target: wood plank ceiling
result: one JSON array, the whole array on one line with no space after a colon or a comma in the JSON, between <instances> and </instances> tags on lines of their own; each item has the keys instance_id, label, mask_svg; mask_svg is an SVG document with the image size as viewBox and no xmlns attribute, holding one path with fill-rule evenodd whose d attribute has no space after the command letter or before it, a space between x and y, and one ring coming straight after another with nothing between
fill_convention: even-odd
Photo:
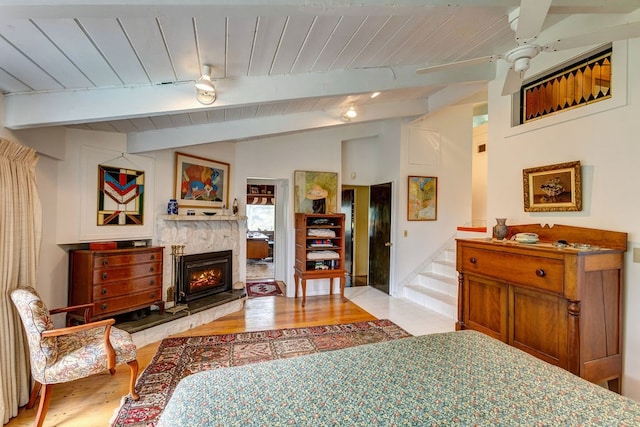
<instances>
[{"instance_id":1,"label":"wood plank ceiling","mask_svg":"<svg viewBox=\"0 0 640 427\"><path fill-rule=\"evenodd\" d=\"M371 115L362 114L362 120L426 114L430 98L447 94L447 86L489 81L495 76L495 63L472 74L463 71L417 76L416 68L503 52L515 46L513 31L509 27L508 14L518 7L519 1L497 0L461 1L455 4L439 0L300 1L288 0L169 0L132 2L100 0L85 4L71 0L0 0L0 89L4 95L6 128L18 129L52 125L63 125L128 134L191 126L307 114L337 119L352 104ZM638 7L637 1L599 2L590 0L554 1L544 26L553 25L571 13L593 11L627 13ZM193 85L205 64L211 66L218 99L208 107L197 102ZM378 91L383 93L374 99L369 95ZM478 91L478 86L469 85L470 91Z\"/></svg>"}]
</instances>

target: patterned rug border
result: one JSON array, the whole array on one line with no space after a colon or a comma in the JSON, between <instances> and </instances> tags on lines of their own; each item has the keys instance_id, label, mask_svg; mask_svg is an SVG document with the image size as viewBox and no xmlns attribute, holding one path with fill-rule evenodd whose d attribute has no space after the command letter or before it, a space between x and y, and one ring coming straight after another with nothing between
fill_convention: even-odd
<instances>
[{"instance_id":1,"label":"patterned rug border","mask_svg":"<svg viewBox=\"0 0 640 427\"><path fill-rule=\"evenodd\" d=\"M154 427L162 411L180 380L188 375L202 371L303 355L366 344L403 338L413 336L388 319L379 319L374 321L265 330L202 336L169 338L163 339L149 364L139 376L136 383L136 389L140 395L140 399L137 403L128 397L124 398L120 406L115 412L110 425L114 427Z\"/></svg>"}]
</instances>

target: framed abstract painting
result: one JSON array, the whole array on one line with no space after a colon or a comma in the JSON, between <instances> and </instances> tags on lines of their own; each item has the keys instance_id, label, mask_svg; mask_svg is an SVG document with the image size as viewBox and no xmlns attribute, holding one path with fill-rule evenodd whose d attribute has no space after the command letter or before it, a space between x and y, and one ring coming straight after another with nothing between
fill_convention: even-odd
<instances>
[{"instance_id":1,"label":"framed abstract painting","mask_svg":"<svg viewBox=\"0 0 640 427\"><path fill-rule=\"evenodd\" d=\"M144 225L145 172L128 168L103 165L98 165L98 193L97 226L116 225Z\"/></svg>"},{"instance_id":2,"label":"framed abstract painting","mask_svg":"<svg viewBox=\"0 0 640 427\"><path fill-rule=\"evenodd\" d=\"M408 198L407 221L433 221L437 220L437 177L421 176L408 176Z\"/></svg>"},{"instance_id":3,"label":"framed abstract painting","mask_svg":"<svg viewBox=\"0 0 640 427\"><path fill-rule=\"evenodd\" d=\"M228 207L228 200L230 169L230 164L210 159L177 152L175 164L175 184L174 195L180 207L209 208L221 208Z\"/></svg>"}]
</instances>

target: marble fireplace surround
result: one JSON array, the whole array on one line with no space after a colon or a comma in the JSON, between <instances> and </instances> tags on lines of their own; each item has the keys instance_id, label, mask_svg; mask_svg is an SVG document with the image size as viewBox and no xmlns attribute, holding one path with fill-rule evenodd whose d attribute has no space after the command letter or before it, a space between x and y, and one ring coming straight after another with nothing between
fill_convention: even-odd
<instances>
[{"instance_id":1,"label":"marble fireplace surround","mask_svg":"<svg viewBox=\"0 0 640 427\"><path fill-rule=\"evenodd\" d=\"M156 237L154 246L164 246L163 263L163 294L166 309L174 306L173 300L167 301L167 292L173 285L173 268L172 245L185 245L183 254L187 255L226 250L232 250L232 285L234 290L243 289L246 275L246 265L240 262L241 240L246 238L246 217L235 215L222 215L206 216L201 214L192 216L182 215L158 215L156 223ZM132 334L135 344L139 347L162 339L168 336L182 332L209 322L225 315L241 310L244 306L243 298L183 317L177 319L161 325L152 327Z\"/></svg>"}]
</instances>

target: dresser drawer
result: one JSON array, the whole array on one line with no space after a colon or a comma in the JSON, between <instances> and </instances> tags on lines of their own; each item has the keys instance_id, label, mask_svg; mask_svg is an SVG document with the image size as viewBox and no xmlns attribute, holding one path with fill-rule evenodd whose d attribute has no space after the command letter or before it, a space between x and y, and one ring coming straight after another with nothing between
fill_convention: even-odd
<instances>
[{"instance_id":1,"label":"dresser drawer","mask_svg":"<svg viewBox=\"0 0 640 427\"><path fill-rule=\"evenodd\" d=\"M127 266L95 269L93 272L93 284L101 284L107 282L127 279L141 277L161 273L162 269L162 265L161 262L154 262L156 263L138 264Z\"/></svg>"},{"instance_id":2,"label":"dresser drawer","mask_svg":"<svg viewBox=\"0 0 640 427\"><path fill-rule=\"evenodd\" d=\"M93 266L95 269L99 269L103 267L128 265L152 262L156 262L162 259L162 252L157 249L148 249L122 253L99 252L94 255Z\"/></svg>"},{"instance_id":3,"label":"dresser drawer","mask_svg":"<svg viewBox=\"0 0 640 427\"><path fill-rule=\"evenodd\" d=\"M502 280L506 282L529 286L561 294L563 293L564 264L563 260L504 252L497 253L492 251L462 246L462 254L461 258L462 270L465 274L478 274Z\"/></svg>"},{"instance_id":4,"label":"dresser drawer","mask_svg":"<svg viewBox=\"0 0 640 427\"><path fill-rule=\"evenodd\" d=\"M93 300L97 302L97 301L138 292L155 290L160 292L162 281L160 275L155 275L153 276L147 276L124 281L109 282L93 286Z\"/></svg>"},{"instance_id":5,"label":"dresser drawer","mask_svg":"<svg viewBox=\"0 0 640 427\"><path fill-rule=\"evenodd\" d=\"M96 301L94 305L94 317L105 317L105 315L115 314L119 312L127 312L150 305L161 300L161 290L150 290L150 291L142 293L123 296L115 298L107 299L100 301Z\"/></svg>"}]
</instances>

